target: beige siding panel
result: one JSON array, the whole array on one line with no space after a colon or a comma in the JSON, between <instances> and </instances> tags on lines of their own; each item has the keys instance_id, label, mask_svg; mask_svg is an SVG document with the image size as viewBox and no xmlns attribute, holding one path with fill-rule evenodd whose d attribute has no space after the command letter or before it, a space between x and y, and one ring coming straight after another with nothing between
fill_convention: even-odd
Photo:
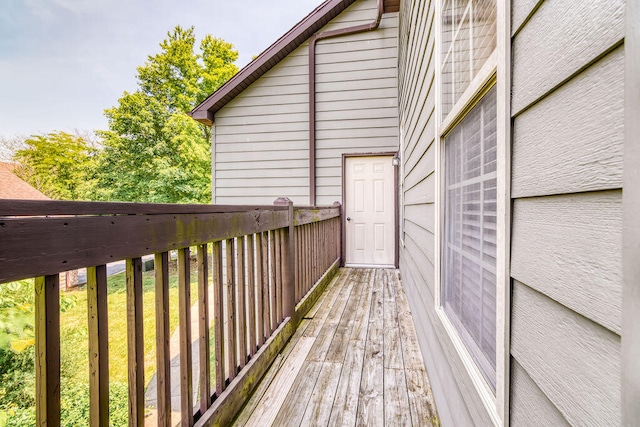
<instances>
[{"instance_id":1,"label":"beige siding panel","mask_svg":"<svg viewBox=\"0 0 640 427\"><path fill-rule=\"evenodd\" d=\"M260 99L260 97L247 97L242 99L242 101L232 101L233 105L229 104L219 111L216 115L216 126L226 126L222 119L228 115L233 117L242 116L285 116L289 114L295 114L303 112L308 112L308 95L304 94L302 95L286 95L282 96L282 102L277 102L276 99ZM275 119L282 120L282 117L278 118Z\"/></svg>"},{"instance_id":2,"label":"beige siding panel","mask_svg":"<svg viewBox=\"0 0 640 427\"><path fill-rule=\"evenodd\" d=\"M543 392L539 388L523 368L515 359L511 358L511 412L510 417L511 425L515 427L527 427L550 426L558 427L569 426L567 421Z\"/></svg>"},{"instance_id":3,"label":"beige siding panel","mask_svg":"<svg viewBox=\"0 0 640 427\"><path fill-rule=\"evenodd\" d=\"M356 69L365 66L371 58L371 52L368 50L364 50L360 51L351 51L347 56L344 52L340 51L336 53L324 53L316 58L316 66L321 67L325 64L333 64L339 67L343 67L343 63L348 63L353 64ZM377 49L375 57L381 61L389 59L397 58L397 51L391 38L388 43L393 44L390 47Z\"/></svg>"},{"instance_id":4,"label":"beige siding panel","mask_svg":"<svg viewBox=\"0 0 640 427\"><path fill-rule=\"evenodd\" d=\"M264 161L283 160L287 159L292 160L303 159L308 158L308 150L291 150L287 151L274 151L256 152L254 151L234 153L216 153L216 163L238 162L251 161Z\"/></svg>"},{"instance_id":5,"label":"beige siding panel","mask_svg":"<svg viewBox=\"0 0 640 427\"><path fill-rule=\"evenodd\" d=\"M308 190L306 186L297 186L288 184L280 187L259 187L260 180L254 180L255 187L250 186L246 187L217 188L217 197L244 197L249 200L254 197L261 196L269 197L275 200L275 198L282 196L294 197L295 196L308 196ZM246 203L250 205L254 203Z\"/></svg>"},{"instance_id":6,"label":"beige siding panel","mask_svg":"<svg viewBox=\"0 0 640 427\"><path fill-rule=\"evenodd\" d=\"M360 111L371 110L386 109L391 114L397 114L397 99L391 96L387 97L383 96L378 98L369 98L369 102L363 102L359 99L347 100L341 101L338 99L334 99L330 101L326 99L316 107L316 112L321 119L319 120L324 120L328 117L323 114L329 112L351 113L354 110L362 110ZM360 91L359 96L366 96L367 92ZM392 94L393 89L385 89L385 95L387 91ZM383 91L378 91L379 95Z\"/></svg>"},{"instance_id":7,"label":"beige siding panel","mask_svg":"<svg viewBox=\"0 0 640 427\"><path fill-rule=\"evenodd\" d=\"M243 136L252 135L259 140L261 135L265 133L277 133L300 132L308 132L308 123L297 121L287 121L289 122L277 123L270 123L248 124L240 126L219 126L217 133L218 143L224 144L230 142L237 142L234 140L229 140L225 138L228 136L232 136L239 135Z\"/></svg>"},{"instance_id":8,"label":"beige siding panel","mask_svg":"<svg viewBox=\"0 0 640 427\"><path fill-rule=\"evenodd\" d=\"M424 153L420 153L417 149L414 153L414 157L419 157L413 168L405 167L405 188L410 188L430 174L434 172L435 166L435 144L430 144Z\"/></svg>"},{"instance_id":9,"label":"beige siding panel","mask_svg":"<svg viewBox=\"0 0 640 427\"><path fill-rule=\"evenodd\" d=\"M599 426L620 425L620 337L617 335L523 284L516 281L513 287L511 338L512 354L540 389L554 404L570 424Z\"/></svg>"},{"instance_id":10,"label":"beige siding panel","mask_svg":"<svg viewBox=\"0 0 640 427\"><path fill-rule=\"evenodd\" d=\"M620 47L584 72L516 118L514 126L512 197L522 197L618 188L622 188L622 149L624 133L624 50Z\"/></svg>"},{"instance_id":11,"label":"beige siding panel","mask_svg":"<svg viewBox=\"0 0 640 427\"><path fill-rule=\"evenodd\" d=\"M390 108L370 108L368 109L364 109L352 110L349 116L349 120L364 119L381 119L394 118L397 125L397 110ZM337 121L344 120L344 115L343 111L332 109L334 110L323 111L317 113L317 123L319 124L325 121Z\"/></svg>"},{"instance_id":12,"label":"beige siding panel","mask_svg":"<svg viewBox=\"0 0 640 427\"><path fill-rule=\"evenodd\" d=\"M624 37L624 0L583 0L578 4L568 1L563 2L545 1L513 41L512 50L512 111L515 115L601 55Z\"/></svg>"},{"instance_id":13,"label":"beige siding panel","mask_svg":"<svg viewBox=\"0 0 640 427\"><path fill-rule=\"evenodd\" d=\"M511 3L511 27L512 35L516 33L526 22L529 17L539 5L541 5L544 0L513 0Z\"/></svg>"},{"instance_id":14,"label":"beige siding panel","mask_svg":"<svg viewBox=\"0 0 640 427\"><path fill-rule=\"evenodd\" d=\"M232 128L235 126L243 127L247 125L283 123L300 122L308 123L308 112L299 112L285 115L257 115L253 116L245 115L235 115L237 116L227 115L222 118L216 118L217 121L224 122L224 127L228 128Z\"/></svg>"},{"instance_id":15,"label":"beige siding panel","mask_svg":"<svg viewBox=\"0 0 640 427\"><path fill-rule=\"evenodd\" d=\"M263 193L260 195L242 195L220 196L216 198L216 204L235 205L244 205L248 204L253 205L272 205L275 200L279 197L288 197L297 205L308 205L308 194L301 196L295 196L283 192L277 195L266 195Z\"/></svg>"},{"instance_id":16,"label":"beige siding panel","mask_svg":"<svg viewBox=\"0 0 640 427\"><path fill-rule=\"evenodd\" d=\"M435 204L427 203L419 206L417 205L409 205L405 206L405 218L412 221L417 225L430 232L433 233L435 232L434 226L435 222Z\"/></svg>"},{"instance_id":17,"label":"beige siding panel","mask_svg":"<svg viewBox=\"0 0 640 427\"><path fill-rule=\"evenodd\" d=\"M621 270L622 218L621 191L607 191L561 196L519 199L514 202L513 217L511 276L521 281L590 319L595 321L617 333L621 331L621 299L622 283Z\"/></svg>"},{"instance_id":18,"label":"beige siding panel","mask_svg":"<svg viewBox=\"0 0 640 427\"><path fill-rule=\"evenodd\" d=\"M384 80L395 80L398 71L394 65L388 63L384 64L384 68L337 72L331 72L317 73L316 79L317 89L320 91L327 91L322 87L324 83L341 82L344 88L348 88L352 81L368 81L381 79Z\"/></svg>"},{"instance_id":19,"label":"beige siding panel","mask_svg":"<svg viewBox=\"0 0 640 427\"><path fill-rule=\"evenodd\" d=\"M241 162L221 162L216 165L216 172L227 171L242 171L250 168L254 170L263 170L267 171L272 169L293 168L305 168L308 170L309 163L307 157L301 157L298 159L273 160L266 162L262 159L252 160Z\"/></svg>"},{"instance_id":20,"label":"beige siding panel","mask_svg":"<svg viewBox=\"0 0 640 427\"><path fill-rule=\"evenodd\" d=\"M430 203L435 203L435 174L432 173L410 188L405 187L405 204L410 205Z\"/></svg>"},{"instance_id":21,"label":"beige siding panel","mask_svg":"<svg viewBox=\"0 0 640 427\"><path fill-rule=\"evenodd\" d=\"M239 170L218 170L216 174L216 179L227 179L250 178L280 178L282 175L282 171L275 169L257 169L244 167L246 168ZM295 178L302 178L306 179L308 176L308 168L299 167L301 168L287 168L287 176Z\"/></svg>"}]
</instances>

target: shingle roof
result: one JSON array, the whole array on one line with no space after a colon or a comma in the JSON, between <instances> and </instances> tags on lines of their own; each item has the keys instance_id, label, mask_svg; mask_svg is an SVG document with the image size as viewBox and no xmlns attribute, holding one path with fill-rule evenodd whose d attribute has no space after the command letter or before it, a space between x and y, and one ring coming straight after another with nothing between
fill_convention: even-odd
<instances>
[{"instance_id":1,"label":"shingle roof","mask_svg":"<svg viewBox=\"0 0 640 427\"><path fill-rule=\"evenodd\" d=\"M208 125L212 124L214 114L221 108L279 62L291 52L301 45L320 29L352 4L356 0L327 0L319 6L235 75L220 88L192 110L190 114L194 119Z\"/></svg>"},{"instance_id":2,"label":"shingle roof","mask_svg":"<svg viewBox=\"0 0 640 427\"><path fill-rule=\"evenodd\" d=\"M40 200L49 200L51 199L40 192L14 174L13 171L16 167L16 165L11 163L0 163L0 199L17 199Z\"/></svg>"}]
</instances>

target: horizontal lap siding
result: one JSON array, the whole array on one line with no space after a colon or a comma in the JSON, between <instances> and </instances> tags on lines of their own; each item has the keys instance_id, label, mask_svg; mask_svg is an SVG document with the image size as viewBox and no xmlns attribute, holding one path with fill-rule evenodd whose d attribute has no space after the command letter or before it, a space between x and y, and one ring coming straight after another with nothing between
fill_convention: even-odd
<instances>
[{"instance_id":1,"label":"horizontal lap siding","mask_svg":"<svg viewBox=\"0 0 640 427\"><path fill-rule=\"evenodd\" d=\"M491 421L469 376L455 348L435 311L434 295L437 290L435 279L435 173L435 82L435 34L434 15L435 1L401 1L399 80L399 92L400 126L403 137L402 149L401 206L401 228L400 269L412 312L422 353L432 386L439 416L443 425L490 425Z\"/></svg>"},{"instance_id":2,"label":"horizontal lap siding","mask_svg":"<svg viewBox=\"0 0 640 427\"><path fill-rule=\"evenodd\" d=\"M214 171L214 202L223 204L270 203L277 197L288 196L297 204L309 204L308 107L308 43L307 41L215 114L213 167ZM397 150L398 135L397 90L397 13L384 14L379 30L319 41L316 50L316 88L317 204L329 204L341 199L341 153ZM376 0L358 0L319 32L371 22L376 16Z\"/></svg>"},{"instance_id":3,"label":"horizontal lap siding","mask_svg":"<svg viewBox=\"0 0 640 427\"><path fill-rule=\"evenodd\" d=\"M397 55L398 13L384 14L380 26L376 31L318 41L317 47L316 87L317 93L316 156L318 169L316 175L318 204L329 204L342 198L342 175L341 156L346 153L396 152L398 144L397 80ZM360 8L358 15L367 19L350 21L351 26L370 22L376 11L376 1L367 0L355 3L347 12L355 16L356 10ZM327 30L343 27L341 21L326 26Z\"/></svg>"},{"instance_id":4,"label":"horizontal lap siding","mask_svg":"<svg viewBox=\"0 0 640 427\"><path fill-rule=\"evenodd\" d=\"M511 398L511 420L513 425L528 425L534 419L557 425L620 425L620 372L622 205L623 71L624 2L620 0L572 2L515 0L512 9L512 113L513 117L512 180L513 213L511 275L513 279L513 295L511 337L512 371Z\"/></svg>"}]
</instances>

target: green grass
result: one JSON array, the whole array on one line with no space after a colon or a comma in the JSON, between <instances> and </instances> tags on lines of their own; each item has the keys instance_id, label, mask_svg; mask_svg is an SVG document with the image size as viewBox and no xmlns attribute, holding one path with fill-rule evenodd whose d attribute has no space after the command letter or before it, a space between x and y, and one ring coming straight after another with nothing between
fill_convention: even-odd
<instances>
[{"instance_id":1,"label":"green grass","mask_svg":"<svg viewBox=\"0 0 640 427\"><path fill-rule=\"evenodd\" d=\"M83 382L88 382L88 334L87 293L85 287L74 291L66 292L66 296L75 297L76 305L61 314L61 358L66 367L65 371L74 373L74 377ZM122 273L108 278L108 328L110 381L127 384L128 376L126 306L126 276ZM156 361L155 356L155 307L155 287L154 272L144 272L143 277L143 324L145 363L145 383L149 382L155 370ZM175 262L170 265L169 298L169 318L170 330L174 331L178 325L178 299L177 278L175 274ZM192 286L196 286L196 282L192 282Z\"/></svg>"}]
</instances>

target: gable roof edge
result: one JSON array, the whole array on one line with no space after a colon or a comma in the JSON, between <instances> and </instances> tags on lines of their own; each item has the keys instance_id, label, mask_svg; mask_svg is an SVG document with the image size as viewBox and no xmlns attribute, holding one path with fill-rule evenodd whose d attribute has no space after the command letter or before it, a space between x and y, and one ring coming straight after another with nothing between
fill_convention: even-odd
<instances>
[{"instance_id":1,"label":"gable roof edge","mask_svg":"<svg viewBox=\"0 0 640 427\"><path fill-rule=\"evenodd\" d=\"M327 23L337 16L356 0L326 0L275 42L266 49L256 58L244 67L233 77L198 105L188 114L194 119L208 126L213 124L215 113L283 59L291 52L300 46Z\"/></svg>"}]
</instances>

